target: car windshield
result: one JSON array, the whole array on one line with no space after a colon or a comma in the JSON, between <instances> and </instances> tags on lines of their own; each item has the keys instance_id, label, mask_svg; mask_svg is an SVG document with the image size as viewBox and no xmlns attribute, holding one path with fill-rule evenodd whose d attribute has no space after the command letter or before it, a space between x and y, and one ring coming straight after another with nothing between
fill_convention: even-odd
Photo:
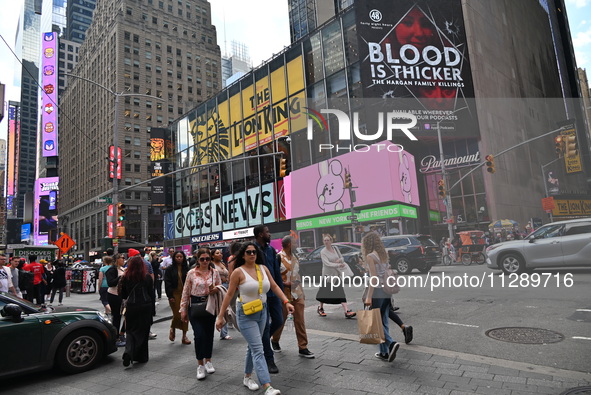
<instances>
[{"instance_id":1,"label":"car windshield","mask_svg":"<svg viewBox=\"0 0 591 395\"><path fill-rule=\"evenodd\" d=\"M14 295L3 292L0 292L0 295L4 296L7 298L0 299L0 309L4 307L5 304L12 303L11 299L12 300L16 300L20 304L32 310L39 312L44 312L49 311L47 310L52 308L47 308L38 306L28 301L14 296Z\"/></svg>"}]
</instances>

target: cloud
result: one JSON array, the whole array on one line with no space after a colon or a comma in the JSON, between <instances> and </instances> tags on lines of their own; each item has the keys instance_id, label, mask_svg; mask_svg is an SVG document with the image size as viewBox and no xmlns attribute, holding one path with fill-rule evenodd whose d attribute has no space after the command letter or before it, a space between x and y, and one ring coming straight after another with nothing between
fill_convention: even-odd
<instances>
[{"instance_id":1,"label":"cloud","mask_svg":"<svg viewBox=\"0 0 591 395\"><path fill-rule=\"evenodd\" d=\"M589 28L585 31L581 31L577 32L575 36L573 38L573 43L576 49L577 48L583 47L591 43L591 28Z\"/></svg>"},{"instance_id":2,"label":"cloud","mask_svg":"<svg viewBox=\"0 0 591 395\"><path fill-rule=\"evenodd\" d=\"M572 4L576 7L578 8L582 8L589 4L590 0L568 0L568 4Z\"/></svg>"}]
</instances>

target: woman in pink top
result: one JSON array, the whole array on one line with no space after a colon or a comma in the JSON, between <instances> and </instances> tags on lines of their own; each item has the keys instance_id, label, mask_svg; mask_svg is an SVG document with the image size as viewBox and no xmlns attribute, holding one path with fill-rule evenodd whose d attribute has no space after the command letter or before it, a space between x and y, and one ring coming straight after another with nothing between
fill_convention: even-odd
<instances>
[{"instance_id":1,"label":"woman in pink top","mask_svg":"<svg viewBox=\"0 0 591 395\"><path fill-rule=\"evenodd\" d=\"M211 362L214 334L215 316L205 312L201 316L188 315L189 302L193 304L206 303L209 295L219 292L215 287L222 284L219 273L213 266L211 262L211 251L207 248L200 248L197 252L197 261L196 266L187 273L186 281L183 288L180 310L181 318L184 322L190 321L194 334L194 340L196 357L198 361L197 374L197 379L201 380L205 378L205 372L210 374L216 372Z\"/></svg>"}]
</instances>

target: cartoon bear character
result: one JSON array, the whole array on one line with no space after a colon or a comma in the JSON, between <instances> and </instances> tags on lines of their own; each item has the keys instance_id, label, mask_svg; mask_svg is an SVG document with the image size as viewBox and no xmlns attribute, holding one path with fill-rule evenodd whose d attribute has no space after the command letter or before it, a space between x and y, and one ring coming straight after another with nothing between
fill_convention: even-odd
<instances>
[{"instance_id":1,"label":"cartoon bear character","mask_svg":"<svg viewBox=\"0 0 591 395\"><path fill-rule=\"evenodd\" d=\"M408 157L406 153L399 152L399 157L400 161L399 166L399 177L400 181L401 189L405 202L412 203L412 198L411 194L412 190L412 182L410 170L410 166L411 164Z\"/></svg>"},{"instance_id":2,"label":"cartoon bear character","mask_svg":"<svg viewBox=\"0 0 591 395\"><path fill-rule=\"evenodd\" d=\"M54 124L51 122L49 122L45 124L45 132L50 133L52 133L54 130Z\"/></svg>"},{"instance_id":3,"label":"cartoon bear character","mask_svg":"<svg viewBox=\"0 0 591 395\"><path fill-rule=\"evenodd\" d=\"M52 58L54 55L54 49L52 48L46 48L44 52L45 59L46 58Z\"/></svg>"},{"instance_id":4,"label":"cartoon bear character","mask_svg":"<svg viewBox=\"0 0 591 395\"><path fill-rule=\"evenodd\" d=\"M50 76L54 74L55 70L54 66L45 66L43 69L43 74L46 76Z\"/></svg>"},{"instance_id":5,"label":"cartoon bear character","mask_svg":"<svg viewBox=\"0 0 591 395\"><path fill-rule=\"evenodd\" d=\"M48 32L44 33L44 40L47 41L52 41L54 40L54 36L53 32Z\"/></svg>"},{"instance_id":6,"label":"cartoon bear character","mask_svg":"<svg viewBox=\"0 0 591 395\"><path fill-rule=\"evenodd\" d=\"M54 91L54 85L52 84L48 84L43 87L45 92L48 94L52 94Z\"/></svg>"},{"instance_id":7,"label":"cartoon bear character","mask_svg":"<svg viewBox=\"0 0 591 395\"><path fill-rule=\"evenodd\" d=\"M342 209L345 206L341 200L345 192L344 181L341 175L343 167L339 160L327 161L319 162L318 167L320 176L317 185L317 191L318 205L324 212L328 212Z\"/></svg>"}]
</instances>

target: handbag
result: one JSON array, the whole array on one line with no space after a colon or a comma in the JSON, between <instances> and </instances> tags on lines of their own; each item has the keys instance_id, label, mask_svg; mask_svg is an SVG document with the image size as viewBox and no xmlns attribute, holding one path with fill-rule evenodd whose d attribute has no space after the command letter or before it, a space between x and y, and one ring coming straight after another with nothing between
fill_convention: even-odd
<instances>
[{"instance_id":1,"label":"handbag","mask_svg":"<svg viewBox=\"0 0 591 395\"><path fill-rule=\"evenodd\" d=\"M251 315L255 313L259 312L263 310L263 303L261 297L263 290L263 281L259 266L255 264L259 286L259 298L247 303L242 304L243 311L245 315ZM242 296L240 296L240 302L242 303Z\"/></svg>"},{"instance_id":2,"label":"handbag","mask_svg":"<svg viewBox=\"0 0 591 395\"><path fill-rule=\"evenodd\" d=\"M336 251L338 255L343 261L343 264L346 266L343 268L339 268L339 271L346 277L353 277L354 275L353 271L352 270L343 257L341 253L338 248L335 248Z\"/></svg>"},{"instance_id":3,"label":"handbag","mask_svg":"<svg viewBox=\"0 0 591 395\"><path fill-rule=\"evenodd\" d=\"M125 316L126 312L127 304L129 297L130 296L131 296L135 289L139 284L138 282L132 289L130 293L129 294L128 298L124 299L122 299L121 308L121 315L124 316Z\"/></svg>"},{"instance_id":4,"label":"handbag","mask_svg":"<svg viewBox=\"0 0 591 395\"><path fill-rule=\"evenodd\" d=\"M365 309L357 312L357 319L359 334L359 342L365 344L380 344L385 342L384 328L383 327L382 318L379 307L372 309Z\"/></svg>"},{"instance_id":5,"label":"handbag","mask_svg":"<svg viewBox=\"0 0 591 395\"><path fill-rule=\"evenodd\" d=\"M195 319L203 318L204 317L211 316L211 314L206 310L208 298L208 295L203 296L199 296L191 295L190 303L189 308L189 317ZM210 269L212 276L212 285L213 283L213 271Z\"/></svg>"}]
</instances>

